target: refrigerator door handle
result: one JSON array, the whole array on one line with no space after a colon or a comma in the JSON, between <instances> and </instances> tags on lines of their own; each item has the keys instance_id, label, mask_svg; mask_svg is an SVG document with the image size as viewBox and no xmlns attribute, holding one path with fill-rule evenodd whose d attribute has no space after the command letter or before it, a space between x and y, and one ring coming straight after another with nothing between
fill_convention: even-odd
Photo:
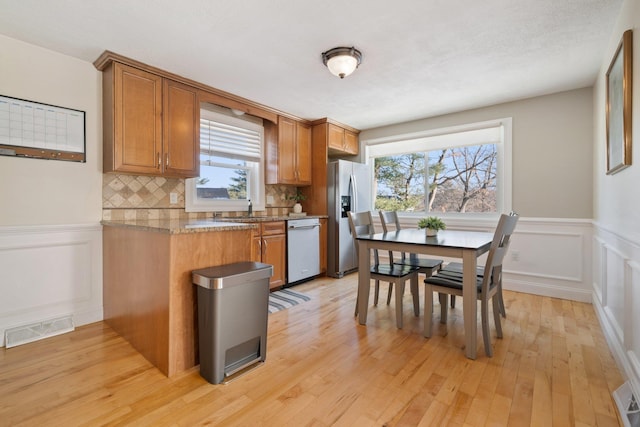
<instances>
[{"instance_id":1,"label":"refrigerator door handle","mask_svg":"<svg viewBox=\"0 0 640 427\"><path fill-rule=\"evenodd\" d=\"M356 179L354 174L351 174L350 179L350 186L352 202L353 211L358 213L357 198L357 186Z\"/></svg>"}]
</instances>

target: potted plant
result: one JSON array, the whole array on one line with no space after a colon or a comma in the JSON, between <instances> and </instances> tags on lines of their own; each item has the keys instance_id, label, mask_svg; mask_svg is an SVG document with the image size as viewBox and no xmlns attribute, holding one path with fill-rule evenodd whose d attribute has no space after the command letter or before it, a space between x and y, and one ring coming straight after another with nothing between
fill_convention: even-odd
<instances>
[{"instance_id":1,"label":"potted plant","mask_svg":"<svg viewBox=\"0 0 640 427\"><path fill-rule=\"evenodd\" d=\"M302 211L302 206L299 202L306 200L306 196L298 189L296 189L296 193L288 195L287 198L289 200L293 200L296 202L293 207L293 212L296 213L301 213Z\"/></svg>"},{"instance_id":2,"label":"potted plant","mask_svg":"<svg viewBox=\"0 0 640 427\"><path fill-rule=\"evenodd\" d=\"M442 230L446 229L446 225L440 218L433 216L428 217L420 219L417 226L421 229L426 229L426 236L433 236L437 235L438 230Z\"/></svg>"}]
</instances>

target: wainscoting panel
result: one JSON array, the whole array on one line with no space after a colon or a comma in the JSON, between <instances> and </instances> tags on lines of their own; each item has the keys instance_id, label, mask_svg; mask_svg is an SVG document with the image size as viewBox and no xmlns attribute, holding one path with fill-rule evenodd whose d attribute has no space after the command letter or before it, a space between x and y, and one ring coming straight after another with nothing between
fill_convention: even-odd
<instances>
[{"instance_id":1,"label":"wainscoting panel","mask_svg":"<svg viewBox=\"0 0 640 427\"><path fill-rule=\"evenodd\" d=\"M629 321L625 324L625 334L629 343L627 353L633 370L633 374L640 386L640 263L636 262L629 262L627 265L627 274L626 289L628 293L628 305L627 309Z\"/></svg>"},{"instance_id":2,"label":"wainscoting panel","mask_svg":"<svg viewBox=\"0 0 640 427\"><path fill-rule=\"evenodd\" d=\"M534 218L521 217L518 222L507 257L504 263L504 273L503 284L505 289L584 302L592 302L592 223L590 219ZM493 232L498 222L484 219L471 220L446 220L448 229ZM401 218L401 227L416 227L417 218ZM484 256L478 262L484 262ZM380 231L381 226L376 225Z\"/></svg>"},{"instance_id":3,"label":"wainscoting panel","mask_svg":"<svg viewBox=\"0 0 640 427\"><path fill-rule=\"evenodd\" d=\"M610 245L606 244L604 246L606 257L606 262L604 266L605 272L605 280L606 292L604 293L603 306L611 322L618 339L624 341L625 305L625 300L627 296L625 290L625 265L628 260L625 257L620 251Z\"/></svg>"},{"instance_id":4,"label":"wainscoting panel","mask_svg":"<svg viewBox=\"0 0 640 427\"><path fill-rule=\"evenodd\" d=\"M52 319L59 316L71 315L76 326L102 320L102 229L99 224L75 225L0 227L0 315L0 346L4 346L4 333L5 329Z\"/></svg>"},{"instance_id":5,"label":"wainscoting panel","mask_svg":"<svg viewBox=\"0 0 640 427\"><path fill-rule=\"evenodd\" d=\"M633 241L596 223L594 227L594 254L599 254L598 258L594 255L593 296L593 303L611 350L619 365L626 375L636 396L640 395L640 242Z\"/></svg>"}]
</instances>

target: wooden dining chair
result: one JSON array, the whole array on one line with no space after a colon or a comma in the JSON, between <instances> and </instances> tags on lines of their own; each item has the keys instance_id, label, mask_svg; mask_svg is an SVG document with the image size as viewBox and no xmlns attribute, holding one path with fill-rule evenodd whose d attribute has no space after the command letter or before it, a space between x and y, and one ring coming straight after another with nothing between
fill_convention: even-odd
<instances>
[{"instance_id":1,"label":"wooden dining chair","mask_svg":"<svg viewBox=\"0 0 640 427\"><path fill-rule=\"evenodd\" d=\"M500 218L490 247L482 276L476 276L477 295L481 303L481 310L482 328L485 352L489 358L493 355L489 334L488 315L488 304L490 299L493 306L494 321L498 338L502 338L502 333L499 303L497 295L500 288L503 261L509 246L510 239L518 220L518 215L509 215L503 214ZM459 296L463 297L463 276L461 272L453 271L447 271L443 269L434 276L425 279L425 303L424 336L428 338L431 334L433 311L433 292ZM441 323L446 317L446 303L441 308Z\"/></svg>"},{"instance_id":2,"label":"wooden dining chair","mask_svg":"<svg viewBox=\"0 0 640 427\"><path fill-rule=\"evenodd\" d=\"M411 291L413 298L414 314L418 317L420 312L419 301L418 278L418 268L406 265L393 263L393 259L390 259L389 263L380 263L378 251L374 249L374 262L370 267L370 275L371 279L375 280L374 301L374 305L377 305L380 281L384 281L389 283L389 294L391 294L394 284L396 288L395 306L396 316L396 324L397 328L401 329L403 325L403 302L402 300L406 281L410 280ZM347 212L349 221L350 229L356 245L356 252L359 257L359 247L356 236L364 234L375 234L375 229L370 211L354 213L355 212ZM356 300L355 316L358 316L358 303L359 291Z\"/></svg>"},{"instance_id":3,"label":"wooden dining chair","mask_svg":"<svg viewBox=\"0 0 640 427\"><path fill-rule=\"evenodd\" d=\"M499 278L498 289L497 294L499 305L499 310L501 315L506 319L506 312L502 290L502 276L501 267L500 265ZM456 274L461 275L463 270L463 264L459 262L450 262L444 267L442 269L443 274ZM482 279L484 272L484 266L477 266L477 274L478 278ZM451 295L451 307L455 309L455 296ZM514 212L512 211L508 214L511 216L519 216Z\"/></svg>"},{"instance_id":4,"label":"wooden dining chair","mask_svg":"<svg viewBox=\"0 0 640 427\"><path fill-rule=\"evenodd\" d=\"M418 274L425 274L425 278L430 277L435 273L441 269L444 260L427 258L419 258L417 254L400 252L398 257L395 257L393 253L389 250L389 258L393 262L397 264L407 265L418 268ZM396 211L384 211L380 210L378 211L384 233L401 229L399 218ZM388 304L391 297L391 293L389 293L387 302Z\"/></svg>"}]
</instances>

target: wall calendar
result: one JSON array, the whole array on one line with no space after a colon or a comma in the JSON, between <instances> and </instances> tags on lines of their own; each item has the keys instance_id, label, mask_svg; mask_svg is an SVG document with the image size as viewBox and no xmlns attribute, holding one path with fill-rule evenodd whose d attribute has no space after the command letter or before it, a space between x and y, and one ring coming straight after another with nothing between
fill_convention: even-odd
<instances>
[{"instance_id":1,"label":"wall calendar","mask_svg":"<svg viewBox=\"0 0 640 427\"><path fill-rule=\"evenodd\" d=\"M73 161L86 162L86 141L85 112L77 110L9 97L0 95L0 155L33 158Z\"/></svg>"}]
</instances>

